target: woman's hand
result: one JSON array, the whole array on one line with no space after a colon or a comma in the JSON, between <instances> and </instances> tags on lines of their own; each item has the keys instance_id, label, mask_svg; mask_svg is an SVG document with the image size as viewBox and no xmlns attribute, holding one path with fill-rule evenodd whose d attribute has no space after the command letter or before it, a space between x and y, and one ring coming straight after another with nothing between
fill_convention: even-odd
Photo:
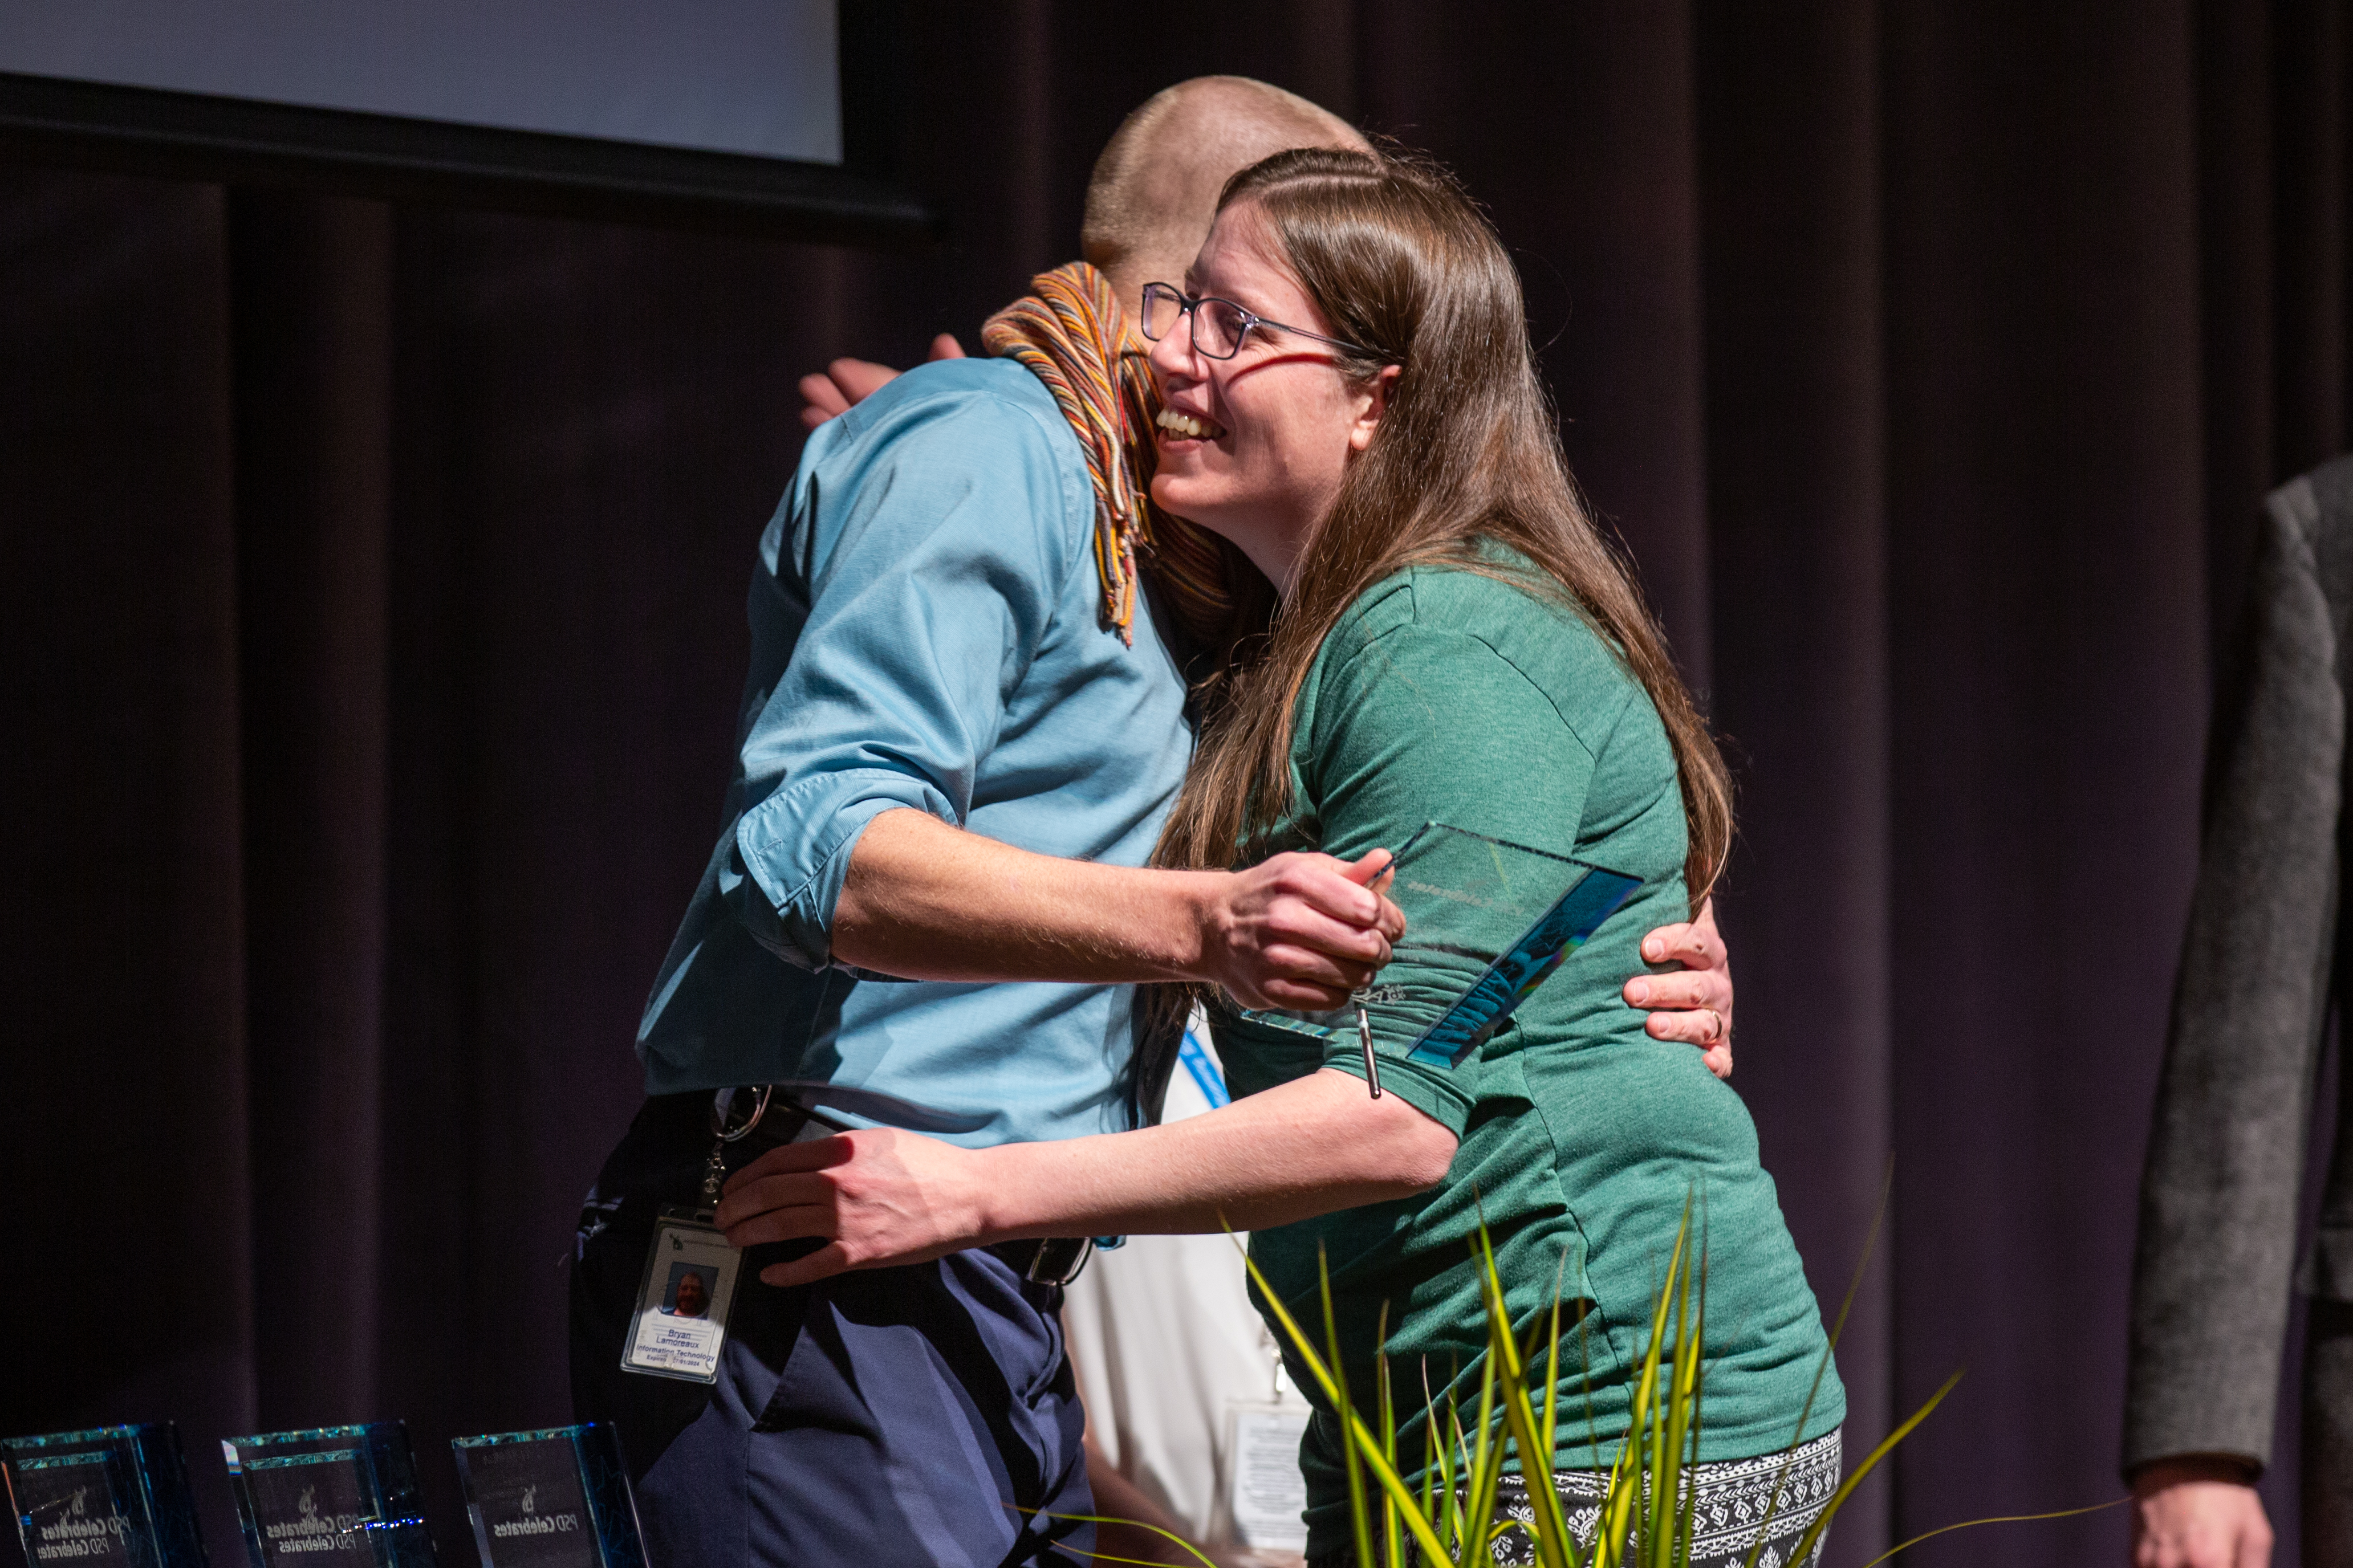
<instances>
[{"instance_id":1,"label":"woman's hand","mask_svg":"<svg viewBox=\"0 0 2353 1568\"><path fill-rule=\"evenodd\" d=\"M730 1178L717 1213L718 1223L738 1248L797 1238L823 1237L828 1243L807 1257L765 1268L759 1277L771 1286L795 1286L849 1269L923 1261L987 1241L985 1205L975 1152L933 1138L892 1128L877 1128L773 1148Z\"/></svg>"},{"instance_id":2,"label":"woman's hand","mask_svg":"<svg viewBox=\"0 0 2353 1568\"><path fill-rule=\"evenodd\" d=\"M1650 963L1675 963L1684 966L1679 973L1637 975L1626 982L1622 994L1629 1005L1650 1010L1645 1028L1653 1038L1682 1041L1702 1047L1706 1065L1721 1079L1730 1078L1733 1069L1732 1030L1734 992L1726 947L1717 929L1710 898L1693 921L1669 924L1647 933L1641 947L1643 958Z\"/></svg>"},{"instance_id":3,"label":"woman's hand","mask_svg":"<svg viewBox=\"0 0 2353 1568\"><path fill-rule=\"evenodd\" d=\"M824 372L813 373L801 378L798 386L805 402L800 416L805 427L813 430L866 398L902 374L893 367L846 356L831 362ZM967 357L955 337L944 332L934 336L926 360L930 361Z\"/></svg>"},{"instance_id":4,"label":"woman's hand","mask_svg":"<svg viewBox=\"0 0 2353 1568\"><path fill-rule=\"evenodd\" d=\"M1289 852L1220 879L1213 896L1205 900L1201 923L1201 956L1196 977L1218 984L1247 1007L1324 1011L1339 1008L1390 959L1390 943L1404 932L1403 914L1384 896L1394 856L1377 848L1353 863L1318 853Z\"/></svg>"}]
</instances>

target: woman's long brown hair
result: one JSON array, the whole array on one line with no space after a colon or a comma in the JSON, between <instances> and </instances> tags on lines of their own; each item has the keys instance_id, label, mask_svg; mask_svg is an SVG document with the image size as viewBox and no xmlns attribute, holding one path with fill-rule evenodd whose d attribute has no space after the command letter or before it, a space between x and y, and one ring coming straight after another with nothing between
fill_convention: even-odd
<instances>
[{"instance_id":1,"label":"woman's long brown hair","mask_svg":"<svg viewBox=\"0 0 2353 1568\"><path fill-rule=\"evenodd\" d=\"M1377 583L1412 565L1443 565L1502 577L1568 605L1605 638L1659 711L1676 757L1687 827L1686 882L1694 911L1724 866L1732 830L1731 787L1722 755L1669 656L1662 634L1623 560L1594 524L1572 481L1531 353L1518 276L1492 226L1449 175L1417 158L1303 148L1278 153L1234 175L1220 195L1220 214L1249 202L1335 336L1375 351L1362 357L1341 352L1344 371L1368 379L1388 363L1402 367L1371 444L1350 463L1331 510L1304 543L1297 580L1260 636L1240 637L1205 701L1198 752L1154 858L1158 866L1221 868L1258 855L1266 832L1292 805L1288 763L1296 699L1320 647L1350 605ZM1482 539L1509 547L1539 571L1514 573L1479 548Z\"/></svg>"}]
</instances>

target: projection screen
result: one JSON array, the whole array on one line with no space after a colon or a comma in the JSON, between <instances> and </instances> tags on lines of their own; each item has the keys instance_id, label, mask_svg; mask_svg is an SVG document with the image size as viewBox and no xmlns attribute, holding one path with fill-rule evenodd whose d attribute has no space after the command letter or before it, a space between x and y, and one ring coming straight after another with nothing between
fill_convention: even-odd
<instances>
[{"instance_id":1,"label":"projection screen","mask_svg":"<svg viewBox=\"0 0 2353 1568\"><path fill-rule=\"evenodd\" d=\"M399 197L435 199L849 237L905 237L928 225L920 203L844 168L839 28L834 0L0 0L0 150L229 179L276 179Z\"/></svg>"}]
</instances>

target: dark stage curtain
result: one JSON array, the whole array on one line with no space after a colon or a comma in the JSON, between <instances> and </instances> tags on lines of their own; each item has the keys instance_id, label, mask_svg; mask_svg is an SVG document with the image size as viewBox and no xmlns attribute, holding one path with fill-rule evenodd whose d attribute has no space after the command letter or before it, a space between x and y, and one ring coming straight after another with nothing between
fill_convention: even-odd
<instances>
[{"instance_id":1,"label":"dark stage curtain","mask_svg":"<svg viewBox=\"0 0 2353 1568\"><path fill-rule=\"evenodd\" d=\"M796 375L844 351L904 363L1073 251L1084 174L1121 112L1168 80L1219 68L1272 79L1455 163L1518 252L1574 463L1627 542L1741 767L1743 842L1722 902L1741 981L1740 1085L1828 1310L1857 1266L1890 1155L1894 1196L1841 1351L1855 1457L1958 1366L1968 1377L1846 1516L1835 1562L1949 1521L2114 1498L2134 1194L2194 848L2211 648L2232 610L2262 492L2347 445L2346 5L2313 0L1440 5L1343 0L1123 10L1065 4L846 7L845 25L893 68L860 79L882 113L856 153L941 202L950 239L897 256L33 169L0 170L0 969L8 998L0 1429L173 1416L182 1424L217 1562L237 1554L213 1441L224 1433L396 1415L411 1422L445 1552L466 1557L446 1438L565 1417L564 1272L577 1199L638 1097L629 1040L646 988L709 847L733 735L749 552L797 456ZM2124 1516L2119 1511L1932 1542L1919 1563L2121 1562ZM2292 1562L2294 1422L2265 1489Z\"/></svg>"}]
</instances>

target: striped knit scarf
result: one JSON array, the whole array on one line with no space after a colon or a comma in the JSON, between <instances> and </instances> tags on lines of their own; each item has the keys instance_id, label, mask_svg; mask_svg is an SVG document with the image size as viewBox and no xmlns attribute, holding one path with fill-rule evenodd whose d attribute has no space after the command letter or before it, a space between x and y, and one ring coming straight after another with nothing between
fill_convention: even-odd
<instances>
[{"instance_id":1,"label":"striped knit scarf","mask_svg":"<svg viewBox=\"0 0 2353 1568\"><path fill-rule=\"evenodd\" d=\"M1125 344L1123 315L1106 277L1088 263L1075 262L1033 278L1032 291L989 320L981 336L989 353L1016 358L1045 384L1084 448L1097 501L1094 552L1102 581L1102 622L1132 646L1140 555L1146 558L1171 613L1198 638L1213 641L1229 620L1233 606L1219 539L1195 525L1169 516L1151 503L1149 488L1156 459L1154 431L1160 401L1144 353Z\"/></svg>"}]
</instances>

